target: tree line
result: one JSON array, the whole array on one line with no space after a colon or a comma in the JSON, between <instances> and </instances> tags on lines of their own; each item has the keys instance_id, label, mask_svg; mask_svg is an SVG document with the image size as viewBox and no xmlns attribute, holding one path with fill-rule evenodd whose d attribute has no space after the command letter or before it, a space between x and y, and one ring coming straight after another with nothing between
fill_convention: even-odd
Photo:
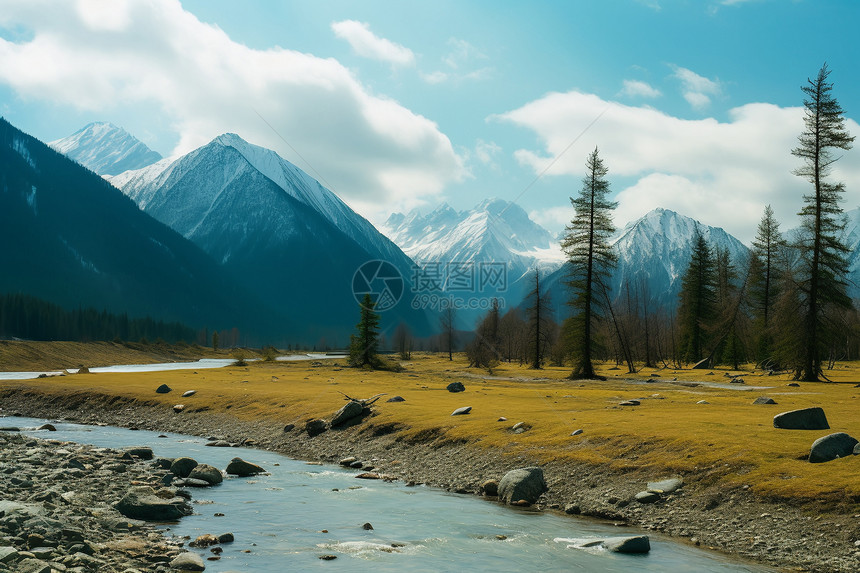
<instances>
[{"instance_id":1,"label":"tree line","mask_svg":"<svg viewBox=\"0 0 860 573\"><path fill-rule=\"evenodd\" d=\"M171 343L182 341L193 343L198 333L186 325L176 322L166 322L148 317L131 319L127 314L112 314L105 310L99 311L93 308L82 308L67 310L55 304L28 295L11 293L13 294L0 294L0 339L18 338L32 340L97 341L121 340L125 341L152 340L161 339Z\"/></svg>"},{"instance_id":2,"label":"tree line","mask_svg":"<svg viewBox=\"0 0 860 573\"><path fill-rule=\"evenodd\" d=\"M642 285L626 284L622 293L608 293L607 280L616 262L609 241L614 229L610 215L617 204L609 200L608 170L596 148L587 158L581 193L570 200L576 212L563 237L562 248L568 259L571 316L559 326L543 314L538 271L534 271L536 288L525 301L526 313L513 309L501 316L496 304L477 326L474 339L465 349L471 366L491 368L501 360L517 360L539 369L544 361L572 366L571 379L596 379L593 361L611 359L635 372L636 365L678 367L693 364L703 368L723 363L737 369L740 364L752 361L767 369L790 370L796 379L811 381L827 378L823 371L837 360L860 356L859 317L847 293L848 256L851 252L844 241L845 222L839 202L845 185L828 179L839 152L851 149L854 138L845 129L844 112L833 95L826 63L814 78L804 84L804 129L791 153L802 162L793 173L810 183L810 191L803 196L799 230L794 237L784 237L769 205L765 210L758 227L749 261L732 261L728 250L712 247L701 233L695 235L691 260L684 275L677 312L648 308L648 294Z\"/></svg>"}]
</instances>

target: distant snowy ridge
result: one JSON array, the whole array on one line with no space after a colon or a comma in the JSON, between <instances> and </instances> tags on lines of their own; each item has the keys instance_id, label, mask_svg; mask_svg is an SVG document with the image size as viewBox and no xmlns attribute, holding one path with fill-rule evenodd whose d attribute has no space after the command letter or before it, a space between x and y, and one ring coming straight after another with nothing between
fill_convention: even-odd
<instances>
[{"instance_id":1,"label":"distant snowy ridge","mask_svg":"<svg viewBox=\"0 0 860 573\"><path fill-rule=\"evenodd\" d=\"M50 147L72 159L99 175L116 175L130 169L139 169L160 160L161 156L121 128L106 122L93 122L70 136L48 143Z\"/></svg>"}]
</instances>

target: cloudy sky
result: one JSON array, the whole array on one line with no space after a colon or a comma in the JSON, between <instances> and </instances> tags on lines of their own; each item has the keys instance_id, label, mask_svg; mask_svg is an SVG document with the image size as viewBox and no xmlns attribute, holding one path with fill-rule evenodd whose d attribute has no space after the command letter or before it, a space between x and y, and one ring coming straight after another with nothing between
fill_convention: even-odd
<instances>
[{"instance_id":1,"label":"cloudy sky","mask_svg":"<svg viewBox=\"0 0 860 573\"><path fill-rule=\"evenodd\" d=\"M538 221L557 233L573 215L568 198L579 190L586 156L596 145L610 170L609 181L619 203L614 219L618 227L660 205L722 228L749 242L766 204L772 204L784 228L794 227L808 185L790 172L799 165L790 152L803 128L801 85L827 61L835 95L847 112L849 131L860 135L860 81L856 27L860 20L860 3L855 0L537 0L365 0L271 0L0 0L0 115L45 142L68 135L91 121L108 121L121 126L164 155L184 153L225 132L235 132L251 142L271 148L322 181L373 222L380 223L393 211L434 207L443 201L464 210L491 196L516 201ZM840 161L833 176L847 183L844 209L860 208L860 150L851 150Z\"/></svg>"}]
</instances>

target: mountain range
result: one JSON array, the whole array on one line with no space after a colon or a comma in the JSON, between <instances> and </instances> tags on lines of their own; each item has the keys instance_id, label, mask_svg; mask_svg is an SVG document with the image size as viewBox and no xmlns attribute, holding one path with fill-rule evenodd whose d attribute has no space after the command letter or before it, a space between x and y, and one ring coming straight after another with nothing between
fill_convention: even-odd
<instances>
[{"instance_id":1,"label":"mountain range","mask_svg":"<svg viewBox=\"0 0 860 573\"><path fill-rule=\"evenodd\" d=\"M253 323L262 332L277 314L243 288L226 272L197 247L169 228L141 212L133 202L102 178L0 119L0 172L2 179L0 190L0 239L7 247L0 251L0 292L28 294L70 308L89 306L114 312L182 322L196 327L249 329Z\"/></svg>"}]
</instances>

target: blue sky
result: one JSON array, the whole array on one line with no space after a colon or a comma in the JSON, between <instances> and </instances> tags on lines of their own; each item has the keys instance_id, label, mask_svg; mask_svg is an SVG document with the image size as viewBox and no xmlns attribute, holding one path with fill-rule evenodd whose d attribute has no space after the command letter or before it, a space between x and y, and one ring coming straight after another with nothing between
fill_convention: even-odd
<instances>
[{"instance_id":1,"label":"blue sky","mask_svg":"<svg viewBox=\"0 0 860 573\"><path fill-rule=\"evenodd\" d=\"M806 0L408 1L356 1L82 0L59 3L46 0L2 0L0 12L0 113L18 127L46 141L66 136L91 121L106 120L122 126L164 155L189 151L228 130L276 151L321 180L372 221L379 224L393 211L434 207L443 201L464 210L491 196L517 201L536 220L557 233L572 214L568 198L578 191L586 155L597 145L610 171L610 184L617 197L616 225L620 226L657 206L671 208L750 241L765 205L771 203L784 228L794 227L807 184L790 173L798 164L789 152L802 128L802 83L828 61L835 94L847 112L849 131L860 134L860 83L855 32L860 20L860 3L853 0ZM860 152L852 149L839 162L834 176L847 184L844 209L860 207Z\"/></svg>"}]
</instances>

